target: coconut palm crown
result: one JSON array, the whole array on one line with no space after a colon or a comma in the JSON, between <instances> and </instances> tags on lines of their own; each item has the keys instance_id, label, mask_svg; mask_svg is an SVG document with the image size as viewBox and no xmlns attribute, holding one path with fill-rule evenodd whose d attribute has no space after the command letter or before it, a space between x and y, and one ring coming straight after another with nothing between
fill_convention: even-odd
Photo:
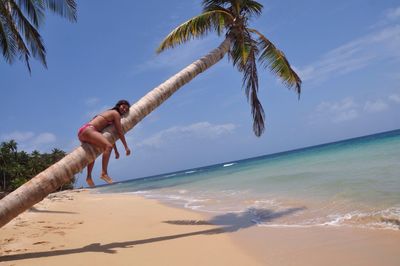
<instances>
[{"instance_id":1,"label":"coconut palm crown","mask_svg":"<svg viewBox=\"0 0 400 266\"><path fill-rule=\"evenodd\" d=\"M29 60L32 56L40 61L44 67L47 67L46 56L46 50L41 36L38 30L43 24L45 17L45 11L49 10L58 15L65 17L71 21L76 21L76 5L75 0L0 0L0 46L1 52L6 62L10 64L17 58L24 61L30 73L31 71Z\"/></svg>"},{"instance_id":2,"label":"coconut palm crown","mask_svg":"<svg viewBox=\"0 0 400 266\"><path fill-rule=\"evenodd\" d=\"M251 18L260 16L264 5L252 0L203 0L203 13L188 20L173 30L162 42L157 51L159 53L165 50L186 42L192 39L200 38L214 30L218 35L225 34L225 36L230 42L228 54L228 58L232 60L233 64L243 75L243 85L248 100L250 104L253 118L253 130L256 136L260 136L264 131L265 127L264 123L265 117L264 111L257 94L259 86L257 64L258 63L264 68L268 68L273 73L278 76L281 80L288 88L293 88L300 96L301 88L301 80L291 67L283 52L278 49L268 38L255 29L249 27L248 23Z\"/></svg>"}]
</instances>

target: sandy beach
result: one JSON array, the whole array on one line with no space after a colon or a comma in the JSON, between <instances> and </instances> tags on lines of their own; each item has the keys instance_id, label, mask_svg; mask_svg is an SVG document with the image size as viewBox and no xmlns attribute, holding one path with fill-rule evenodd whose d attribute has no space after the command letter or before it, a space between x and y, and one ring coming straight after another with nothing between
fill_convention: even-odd
<instances>
[{"instance_id":1,"label":"sandy beach","mask_svg":"<svg viewBox=\"0 0 400 266\"><path fill-rule=\"evenodd\" d=\"M0 229L0 265L365 265L400 265L400 231L345 228L314 227L310 228L265 228L243 223L239 215L231 214L217 217L164 205L154 200L145 199L138 196L119 194L96 194L88 190L75 190L53 194Z\"/></svg>"}]
</instances>

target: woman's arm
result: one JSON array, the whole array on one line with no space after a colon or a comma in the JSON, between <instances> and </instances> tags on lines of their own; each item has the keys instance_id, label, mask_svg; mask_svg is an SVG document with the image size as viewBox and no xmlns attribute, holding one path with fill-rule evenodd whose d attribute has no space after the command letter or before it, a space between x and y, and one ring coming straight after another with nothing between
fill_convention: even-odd
<instances>
[{"instance_id":1,"label":"woman's arm","mask_svg":"<svg viewBox=\"0 0 400 266\"><path fill-rule=\"evenodd\" d=\"M123 131L121 124L121 117L119 113L117 111L113 110L113 116L114 124L120 139L123 144L126 151L126 155L130 155L131 152L127 144Z\"/></svg>"},{"instance_id":2,"label":"woman's arm","mask_svg":"<svg viewBox=\"0 0 400 266\"><path fill-rule=\"evenodd\" d=\"M113 146L115 153L115 158L118 159L119 159L119 153L116 145L114 142Z\"/></svg>"}]
</instances>

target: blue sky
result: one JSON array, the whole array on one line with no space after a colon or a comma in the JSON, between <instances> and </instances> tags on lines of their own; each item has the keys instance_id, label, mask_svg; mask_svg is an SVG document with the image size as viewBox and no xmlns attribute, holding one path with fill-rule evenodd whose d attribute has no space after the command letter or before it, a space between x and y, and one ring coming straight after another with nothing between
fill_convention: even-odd
<instances>
[{"instance_id":1,"label":"blue sky","mask_svg":"<svg viewBox=\"0 0 400 266\"><path fill-rule=\"evenodd\" d=\"M129 158L122 155L119 160L111 159L109 169L110 175L117 181L231 161L380 132L400 128L400 5L398 0L350 0L324 1L310 0L298 1L265 0L263 16L251 22L252 26L266 35L279 49L283 50L303 81L301 98L285 87L267 70L259 68L260 95L266 114L266 131L259 139L253 134L250 109L241 86L241 76L226 58L185 86L126 135L128 143L134 153ZM155 1L125 1L106 5L106 1L78 1L78 23L72 23L50 14L41 32L47 49L48 70L33 60L31 76L22 62L16 62L11 66L0 60L1 89L0 108L2 119L0 126L0 141L16 139L20 150L31 151L35 149L44 152L59 148L69 152L79 145L76 135L78 128L97 113L113 106L117 100L125 98L133 103L191 62L218 46L222 38L212 34L203 39L193 41L159 55L155 55L155 50L162 39L179 24L201 12L201 1ZM77 185L82 185L84 174L80 174ZM96 162L95 173L99 173L100 162ZM124 151L119 142L119 150Z\"/></svg>"}]
</instances>

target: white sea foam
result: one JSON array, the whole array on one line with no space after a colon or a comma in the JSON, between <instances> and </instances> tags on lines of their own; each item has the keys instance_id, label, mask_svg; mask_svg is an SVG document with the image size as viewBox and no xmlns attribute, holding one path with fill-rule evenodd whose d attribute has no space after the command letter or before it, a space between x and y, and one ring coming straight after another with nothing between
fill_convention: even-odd
<instances>
[{"instance_id":1,"label":"white sea foam","mask_svg":"<svg viewBox=\"0 0 400 266\"><path fill-rule=\"evenodd\" d=\"M238 163L226 163L228 164L224 164L223 167L227 167L232 166Z\"/></svg>"},{"instance_id":2,"label":"white sea foam","mask_svg":"<svg viewBox=\"0 0 400 266\"><path fill-rule=\"evenodd\" d=\"M250 222L262 227L291 227L295 228L318 227L351 227L400 230L400 207L393 207L382 210L372 211L363 211L357 210L344 212L335 212L336 206L342 208L344 204L335 202L333 205L323 205L318 208L313 207L309 209L300 207L303 203L295 202L283 202L277 199L271 198L261 198L251 199L252 193L246 190L223 190L218 193L207 190L199 191L190 191L186 189L163 189L159 190L147 190L125 193L128 194L135 194L162 201L193 210L210 213L217 215L223 215L228 213L237 214L248 218Z\"/></svg>"},{"instance_id":3,"label":"white sea foam","mask_svg":"<svg viewBox=\"0 0 400 266\"><path fill-rule=\"evenodd\" d=\"M144 191L139 191L129 192L121 193L123 194L127 194L140 195L144 195L149 193L149 191L146 191L142 190Z\"/></svg>"},{"instance_id":4,"label":"white sea foam","mask_svg":"<svg viewBox=\"0 0 400 266\"><path fill-rule=\"evenodd\" d=\"M280 223L274 221L273 223L263 222L262 218L258 217L253 220L258 226L265 227L353 227L371 229L400 230L400 223L399 208L390 208L385 210L373 212L365 212L357 211L341 214L332 214L325 217L317 217L310 219L302 220L284 221Z\"/></svg>"},{"instance_id":5,"label":"white sea foam","mask_svg":"<svg viewBox=\"0 0 400 266\"><path fill-rule=\"evenodd\" d=\"M197 172L196 170L192 170L190 171L186 171L185 174L191 174Z\"/></svg>"}]
</instances>

